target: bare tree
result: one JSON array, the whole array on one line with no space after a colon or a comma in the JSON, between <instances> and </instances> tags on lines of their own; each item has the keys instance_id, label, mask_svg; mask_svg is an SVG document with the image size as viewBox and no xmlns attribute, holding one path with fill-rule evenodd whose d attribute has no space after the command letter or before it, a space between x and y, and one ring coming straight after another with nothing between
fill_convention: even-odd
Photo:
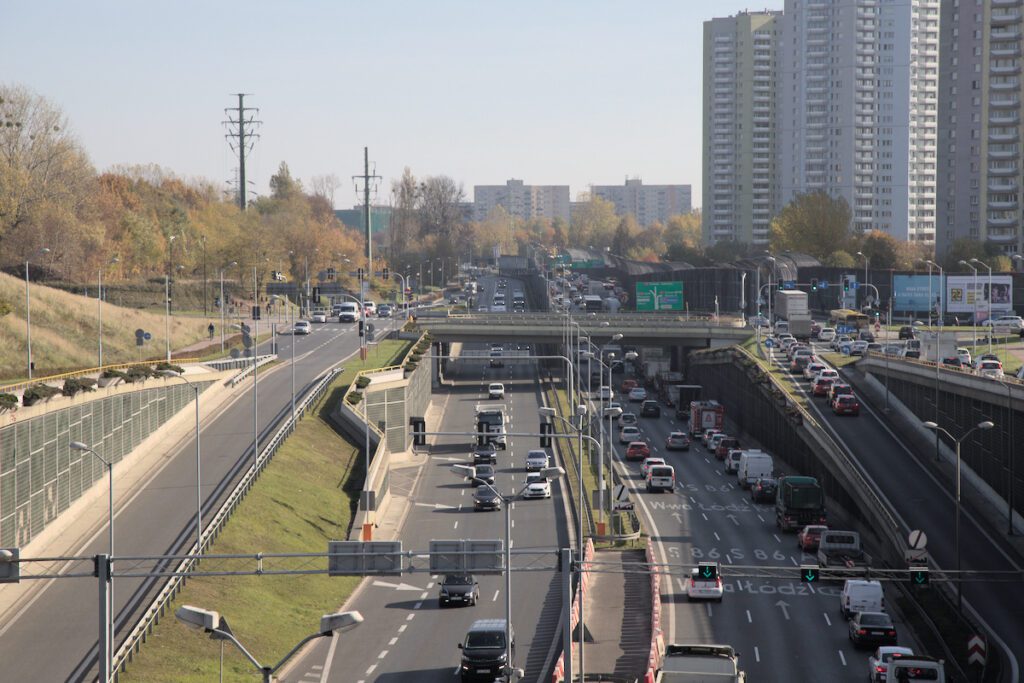
<instances>
[{"instance_id":1,"label":"bare tree","mask_svg":"<svg viewBox=\"0 0 1024 683\"><path fill-rule=\"evenodd\" d=\"M313 195L326 199L329 203L332 210L335 206L334 202L336 190L341 186L341 182L335 174L315 175L311 181L311 186Z\"/></svg>"}]
</instances>

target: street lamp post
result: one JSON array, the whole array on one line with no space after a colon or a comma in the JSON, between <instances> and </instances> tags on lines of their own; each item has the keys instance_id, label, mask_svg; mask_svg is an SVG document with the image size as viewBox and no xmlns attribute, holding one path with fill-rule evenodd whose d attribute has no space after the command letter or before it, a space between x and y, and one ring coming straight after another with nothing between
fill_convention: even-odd
<instances>
[{"instance_id":1,"label":"street lamp post","mask_svg":"<svg viewBox=\"0 0 1024 683\"><path fill-rule=\"evenodd\" d=\"M861 251L859 251L855 254L864 258L864 273L865 271L864 280L865 286L868 282L868 275L869 257Z\"/></svg>"},{"instance_id":2,"label":"street lamp post","mask_svg":"<svg viewBox=\"0 0 1024 683\"><path fill-rule=\"evenodd\" d=\"M772 283L775 269L776 259L772 256L768 256L766 260L771 263L771 267L769 271L768 294L768 316L769 332L773 329L774 324L772 308L773 290Z\"/></svg>"},{"instance_id":3,"label":"street lamp post","mask_svg":"<svg viewBox=\"0 0 1024 683\"><path fill-rule=\"evenodd\" d=\"M31 320L30 297L30 281L29 268L31 259L26 257L25 266L26 304L26 323L27 345L27 358L28 378L32 380L33 374L33 366L31 340ZM34 256L38 256L50 253L50 249L45 247L38 250Z\"/></svg>"},{"instance_id":4,"label":"street lamp post","mask_svg":"<svg viewBox=\"0 0 1024 683\"><path fill-rule=\"evenodd\" d=\"M930 259L924 262L931 267L937 268L939 272L939 295L938 297L939 305L937 313L937 325L935 331L935 392L934 396L935 414L935 422L939 420L940 414L939 404L940 398L940 361L941 345L940 340L943 323L944 306L942 304L944 283L943 268ZM940 459L939 440L939 435L936 431L935 451L937 463Z\"/></svg>"},{"instance_id":5,"label":"street lamp post","mask_svg":"<svg viewBox=\"0 0 1024 683\"><path fill-rule=\"evenodd\" d=\"M226 621L216 612L184 604L175 611L175 617L189 628L200 629L209 634L212 640L229 640L250 661L261 675L263 683L271 683L274 675L285 664L309 641L322 637L332 637L335 631L348 630L363 622L361 612L353 611L322 615L318 632L305 637L274 666L263 666L255 658L240 642L229 629Z\"/></svg>"},{"instance_id":6,"label":"street lamp post","mask_svg":"<svg viewBox=\"0 0 1024 683\"><path fill-rule=\"evenodd\" d=\"M969 261L984 267L988 270L988 292L986 297L988 306L987 314L987 318L989 329L987 334L989 346L989 352L992 352L993 335L994 331L992 312L992 268L985 263L976 258L973 258ZM977 300L977 290L975 287L975 303Z\"/></svg>"},{"instance_id":7,"label":"street lamp post","mask_svg":"<svg viewBox=\"0 0 1024 683\"><path fill-rule=\"evenodd\" d=\"M167 370L161 373L163 377L180 379L188 384L194 392L195 415L196 467L196 527L196 541L197 555L202 553L202 508L201 475L200 415L199 406L199 387L180 374Z\"/></svg>"},{"instance_id":8,"label":"street lamp post","mask_svg":"<svg viewBox=\"0 0 1024 683\"><path fill-rule=\"evenodd\" d=\"M957 582L957 599L958 611L962 613L962 584L961 561L960 530L961 504L961 443L972 433L977 430L987 430L994 427L994 423L990 421L982 421L962 435L961 439L957 439L948 431L931 421L925 421L923 426L938 433L942 433L955 442L956 467L955 486L955 524L954 539L956 560Z\"/></svg>"},{"instance_id":9,"label":"street lamp post","mask_svg":"<svg viewBox=\"0 0 1024 683\"><path fill-rule=\"evenodd\" d=\"M221 320L221 353L225 353L225 317L226 301L224 295L224 270L237 265L237 261L232 261L220 269L220 298Z\"/></svg>"},{"instance_id":10,"label":"street lamp post","mask_svg":"<svg viewBox=\"0 0 1024 683\"><path fill-rule=\"evenodd\" d=\"M977 316L978 312L977 307L977 277L978 269L965 260L960 260L959 264L971 269L973 271L972 300L972 312L973 342L972 359L977 353Z\"/></svg>"},{"instance_id":11,"label":"street lamp post","mask_svg":"<svg viewBox=\"0 0 1024 683\"><path fill-rule=\"evenodd\" d=\"M107 616L106 623L100 625L100 633L104 635L105 643L99 643L100 651L99 655L100 665L100 683L107 683L111 678L113 667L114 641L113 584L111 571L110 586L108 592ZM83 442L75 441L70 443L70 449L78 451L89 452L95 457L107 468L108 474L108 552L112 566L114 544L113 489L113 474L112 470L113 462L102 457L92 448Z\"/></svg>"}]
</instances>

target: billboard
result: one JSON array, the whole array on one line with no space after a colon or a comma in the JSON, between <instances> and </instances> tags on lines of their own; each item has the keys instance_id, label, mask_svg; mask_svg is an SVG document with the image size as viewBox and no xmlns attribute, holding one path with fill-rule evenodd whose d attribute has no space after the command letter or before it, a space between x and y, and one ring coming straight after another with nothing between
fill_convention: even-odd
<instances>
[{"instance_id":1,"label":"billboard","mask_svg":"<svg viewBox=\"0 0 1024 683\"><path fill-rule=\"evenodd\" d=\"M931 309L935 310L942 294L940 277L936 275L894 275L893 279L894 297L894 309L898 311L929 311L929 295L931 298Z\"/></svg>"},{"instance_id":2,"label":"billboard","mask_svg":"<svg viewBox=\"0 0 1024 683\"><path fill-rule=\"evenodd\" d=\"M1012 277L1008 275L992 275L990 293L989 278L987 274L976 277L972 275L946 275L946 310L950 313L964 313L973 314L976 308L979 321L987 317L990 297L993 313L1012 309Z\"/></svg>"},{"instance_id":3,"label":"billboard","mask_svg":"<svg viewBox=\"0 0 1024 683\"><path fill-rule=\"evenodd\" d=\"M683 311L684 306L683 297L683 282L636 282L636 311Z\"/></svg>"}]
</instances>

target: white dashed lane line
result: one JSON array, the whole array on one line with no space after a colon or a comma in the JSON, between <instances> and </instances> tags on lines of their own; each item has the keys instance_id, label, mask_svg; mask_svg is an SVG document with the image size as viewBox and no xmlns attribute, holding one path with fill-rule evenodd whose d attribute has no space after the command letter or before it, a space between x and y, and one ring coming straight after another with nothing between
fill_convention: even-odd
<instances>
[{"instance_id":1,"label":"white dashed lane line","mask_svg":"<svg viewBox=\"0 0 1024 683\"><path fill-rule=\"evenodd\" d=\"M831 621L829 616L827 613L823 613L824 618L828 626L832 626Z\"/></svg>"}]
</instances>

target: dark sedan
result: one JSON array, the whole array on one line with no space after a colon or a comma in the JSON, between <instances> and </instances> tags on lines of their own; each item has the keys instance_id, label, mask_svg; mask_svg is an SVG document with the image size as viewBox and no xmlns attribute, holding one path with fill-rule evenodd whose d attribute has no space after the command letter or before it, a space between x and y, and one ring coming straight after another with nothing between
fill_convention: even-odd
<instances>
[{"instance_id":1,"label":"dark sedan","mask_svg":"<svg viewBox=\"0 0 1024 683\"><path fill-rule=\"evenodd\" d=\"M777 479L767 478L761 478L751 486L751 498L754 503L771 503L775 501L778 484Z\"/></svg>"},{"instance_id":2,"label":"dark sedan","mask_svg":"<svg viewBox=\"0 0 1024 683\"><path fill-rule=\"evenodd\" d=\"M439 603L441 607L453 604L475 605L479 598L479 588L477 580L470 574L447 574L440 585Z\"/></svg>"},{"instance_id":3,"label":"dark sedan","mask_svg":"<svg viewBox=\"0 0 1024 683\"><path fill-rule=\"evenodd\" d=\"M501 497L488 486L484 485L479 485L473 495L475 510L501 510Z\"/></svg>"},{"instance_id":4,"label":"dark sedan","mask_svg":"<svg viewBox=\"0 0 1024 683\"><path fill-rule=\"evenodd\" d=\"M497 462L497 452L494 444L490 442L475 449L473 455L473 465L495 465Z\"/></svg>"},{"instance_id":5,"label":"dark sedan","mask_svg":"<svg viewBox=\"0 0 1024 683\"><path fill-rule=\"evenodd\" d=\"M849 622L849 638L856 647L884 645L897 645L897 632L890 616L883 612L857 612Z\"/></svg>"}]
</instances>

